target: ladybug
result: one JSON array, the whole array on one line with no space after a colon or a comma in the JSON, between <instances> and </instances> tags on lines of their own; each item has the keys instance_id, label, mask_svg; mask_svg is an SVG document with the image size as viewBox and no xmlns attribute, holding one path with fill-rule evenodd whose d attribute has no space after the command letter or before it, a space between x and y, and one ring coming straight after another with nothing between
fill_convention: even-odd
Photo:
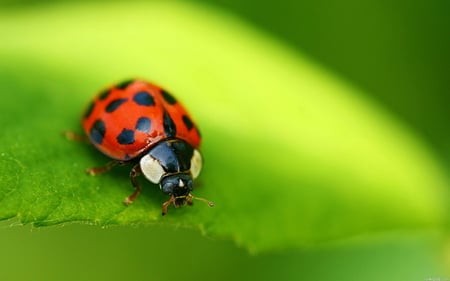
<instances>
[{"instance_id":1,"label":"ladybug","mask_svg":"<svg viewBox=\"0 0 450 281\"><path fill-rule=\"evenodd\" d=\"M108 88L97 95L87 109L82 119L82 126L88 139L100 152L113 159L103 167L90 168L86 170L88 174L95 175L109 171L113 166L131 164L130 180L135 189L134 193L125 199L124 203L128 205L134 201L141 191L141 187L137 180L137 176L144 175L152 184L158 184L162 192L168 195L169 199L162 204L162 215L166 215L168 207L172 204L176 207L192 204L193 198L206 202L209 206L213 206L212 202L192 195L193 187L193 181L199 176L202 166L202 157L198 149L201 141L200 132L190 116L181 103L168 92L155 84L140 80L129 80Z\"/></svg>"}]
</instances>

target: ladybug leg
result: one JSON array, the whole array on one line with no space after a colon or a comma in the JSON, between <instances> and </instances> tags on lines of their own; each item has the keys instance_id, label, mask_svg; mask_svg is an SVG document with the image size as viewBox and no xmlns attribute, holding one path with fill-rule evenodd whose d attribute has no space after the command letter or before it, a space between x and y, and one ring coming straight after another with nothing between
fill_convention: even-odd
<instances>
[{"instance_id":1,"label":"ladybug leg","mask_svg":"<svg viewBox=\"0 0 450 281\"><path fill-rule=\"evenodd\" d=\"M141 187L136 177L142 174L142 172L139 164L136 164L132 169L130 173L130 179L132 184L135 189L134 193L129 196L125 199L124 204L127 205L131 204L137 197L140 193L141 191Z\"/></svg>"},{"instance_id":2,"label":"ladybug leg","mask_svg":"<svg viewBox=\"0 0 450 281\"><path fill-rule=\"evenodd\" d=\"M162 208L162 216L165 216L167 214L169 205L173 204L174 200L175 202L175 197L172 195L169 200L163 203Z\"/></svg>"},{"instance_id":3,"label":"ladybug leg","mask_svg":"<svg viewBox=\"0 0 450 281\"><path fill-rule=\"evenodd\" d=\"M125 161L115 160L109 162L103 167L95 167L86 169L86 173L87 173L90 175L95 176L95 175L107 172L113 168L114 166L121 165L125 165L126 163Z\"/></svg>"},{"instance_id":4,"label":"ladybug leg","mask_svg":"<svg viewBox=\"0 0 450 281\"><path fill-rule=\"evenodd\" d=\"M64 133L63 131L63 136L67 139L71 141L81 142L86 143L90 143L89 139L86 135L77 133L73 131L65 131Z\"/></svg>"}]
</instances>

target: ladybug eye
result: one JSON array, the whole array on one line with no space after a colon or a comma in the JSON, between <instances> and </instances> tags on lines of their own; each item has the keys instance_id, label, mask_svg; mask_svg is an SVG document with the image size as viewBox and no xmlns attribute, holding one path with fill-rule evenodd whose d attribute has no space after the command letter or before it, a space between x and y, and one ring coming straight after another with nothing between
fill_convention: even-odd
<instances>
[{"instance_id":1,"label":"ladybug eye","mask_svg":"<svg viewBox=\"0 0 450 281\"><path fill-rule=\"evenodd\" d=\"M193 189L193 182L194 181L190 180L187 182L187 186L190 191L194 190Z\"/></svg>"},{"instance_id":2,"label":"ladybug eye","mask_svg":"<svg viewBox=\"0 0 450 281\"><path fill-rule=\"evenodd\" d=\"M160 182L161 178L165 173L164 169L158 161L149 155L146 155L140 159L140 165L142 172L147 179L152 182L156 184Z\"/></svg>"},{"instance_id":3,"label":"ladybug eye","mask_svg":"<svg viewBox=\"0 0 450 281\"><path fill-rule=\"evenodd\" d=\"M162 191L167 194L172 194L174 189L175 185L170 182L166 182L162 187Z\"/></svg>"},{"instance_id":4,"label":"ladybug eye","mask_svg":"<svg viewBox=\"0 0 450 281\"><path fill-rule=\"evenodd\" d=\"M197 178L200 173L202 166L202 158L200 153L198 150L194 150L193 155L191 159L191 165L190 170L193 179Z\"/></svg>"}]
</instances>

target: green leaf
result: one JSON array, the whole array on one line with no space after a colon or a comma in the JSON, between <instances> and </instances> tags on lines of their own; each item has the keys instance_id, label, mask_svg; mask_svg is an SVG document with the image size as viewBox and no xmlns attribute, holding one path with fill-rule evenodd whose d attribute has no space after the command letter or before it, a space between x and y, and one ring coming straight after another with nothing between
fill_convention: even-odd
<instances>
[{"instance_id":1,"label":"green leaf","mask_svg":"<svg viewBox=\"0 0 450 281\"><path fill-rule=\"evenodd\" d=\"M41 7L25 10L5 10L0 12L2 39L0 46L0 90L2 94L0 147L0 219L17 218L22 222L39 226L78 221L104 225L157 223L199 227L209 236L231 237L238 243L256 252L293 247L310 247L323 241L369 233L395 230L439 228L445 223L448 181L437 160L424 143L405 126L360 91L338 79L303 56L230 16L213 9L199 8L193 4L171 3L97 4L70 4ZM84 175L84 168L103 165L109 160L91 147L65 140L61 135L64 130L73 129L80 131L79 116L95 92L109 84L135 76L147 78L167 88L186 104L201 129L203 136L202 150L206 163L194 194L215 201L215 209L199 203L193 208L170 209L168 216L161 218L161 203L167 199L156 187L146 182L144 192L132 206L125 207L121 201L133 191L128 176L129 168L118 168L107 174L95 177Z\"/></svg>"}]
</instances>

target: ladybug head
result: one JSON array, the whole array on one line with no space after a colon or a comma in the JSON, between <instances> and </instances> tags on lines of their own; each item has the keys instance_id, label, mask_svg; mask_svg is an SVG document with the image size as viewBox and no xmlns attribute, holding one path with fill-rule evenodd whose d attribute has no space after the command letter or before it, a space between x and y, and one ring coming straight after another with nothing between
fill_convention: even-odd
<instances>
[{"instance_id":1,"label":"ladybug head","mask_svg":"<svg viewBox=\"0 0 450 281\"><path fill-rule=\"evenodd\" d=\"M186 174L171 174L173 175L168 175L162 178L160 183L162 191L167 194L173 196L173 204L177 207L185 205L187 202L187 198L190 193L193 189L193 181L190 175Z\"/></svg>"},{"instance_id":2,"label":"ladybug head","mask_svg":"<svg viewBox=\"0 0 450 281\"><path fill-rule=\"evenodd\" d=\"M166 194L170 195L170 199L163 203L162 210L162 215L166 215L168 206L172 204L177 208L181 206L188 205L192 205L192 200L195 199L203 201L207 203L211 207L215 205L213 203L202 198L196 197L190 194L193 189L193 181L191 176L188 174L179 173L181 174L174 174L168 175L162 178L160 183L161 189Z\"/></svg>"}]
</instances>

